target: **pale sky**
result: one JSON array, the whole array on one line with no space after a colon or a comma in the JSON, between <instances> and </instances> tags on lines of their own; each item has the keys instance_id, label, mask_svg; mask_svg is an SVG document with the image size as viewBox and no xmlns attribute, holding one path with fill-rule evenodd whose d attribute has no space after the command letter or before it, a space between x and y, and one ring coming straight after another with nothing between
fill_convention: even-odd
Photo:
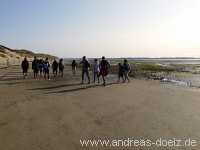
<instances>
[{"instance_id":1,"label":"pale sky","mask_svg":"<svg viewBox=\"0 0 200 150\"><path fill-rule=\"evenodd\" d=\"M91 57L99 57L103 55L107 57L200 57L200 0L0 0L0 44L13 48L19 48L29 49L38 52L43 52L56 55L60 57L80 57L84 55Z\"/></svg>"}]
</instances>

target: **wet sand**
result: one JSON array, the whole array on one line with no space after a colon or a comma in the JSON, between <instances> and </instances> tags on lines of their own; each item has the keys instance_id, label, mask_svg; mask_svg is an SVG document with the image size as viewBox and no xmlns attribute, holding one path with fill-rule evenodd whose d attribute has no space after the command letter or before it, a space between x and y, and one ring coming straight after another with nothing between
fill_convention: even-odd
<instances>
[{"instance_id":1,"label":"wet sand","mask_svg":"<svg viewBox=\"0 0 200 150\"><path fill-rule=\"evenodd\" d=\"M188 138L200 140L200 90L173 86L161 84L157 81L149 81L132 79L131 84L111 84L105 87L92 84L90 85L80 85L80 80L79 73L73 78L70 71L67 67L64 79L60 79L47 81L41 80L34 80L30 78L23 80L17 66L9 69L2 71L0 77L0 150L63 150L96 149L91 147L82 147L80 143L80 139L107 138L113 139L122 138L149 139L153 140L159 138L165 138L170 139L174 138L183 139ZM182 147L168 148L169 149L200 150L200 142L197 147ZM162 147L146 147L138 148L132 147L131 149L166 149ZM110 83L114 83L113 76L109 80ZM106 148L99 147L98 149L113 149L111 148Z\"/></svg>"}]
</instances>

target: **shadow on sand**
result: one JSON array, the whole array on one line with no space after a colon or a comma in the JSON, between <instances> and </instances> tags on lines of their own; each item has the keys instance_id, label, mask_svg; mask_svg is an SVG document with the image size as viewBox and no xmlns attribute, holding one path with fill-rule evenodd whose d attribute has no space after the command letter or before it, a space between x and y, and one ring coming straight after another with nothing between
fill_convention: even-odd
<instances>
[{"instance_id":1,"label":"shadow on sand","mask_svg":"<svg viewBox=\"0 0 200 150\"><path fill-rule=\"evenodd\" d=\"M71 84L65 84L54 86L45 87L39 88L27 89L30 90L48 90L60 88L65 87L74 86L81 85L81 83L73 83Z\"/></svg>"},{"instance_id":2,"label":"shadow on sand","mask_svg":"<svg viewBox=\"0 0 200 150\"><path fill-rule=\"evenodd\" d=\"M21 82L7 82L3 84L10 85L17 85L23 83Z\"/></svg>"},{"instance_id":3,"label":"shadow on sand","mask_svg":"<svg viewBox=\"0 0 200 150\"><path fill-rule=\"evenodd\" d=\"M0 81L18 81L23 79L24 78L19 78L9 77L11 78L7 78L3 79L5 78L0 78Z\"/></svg>"},{"instance_id":4,"label":"shadow on sand","mask_svg":"<svg viewBox=\"0 0 200 150\"><path fill-rule=\"evenodd\" d=\"M58 93L56 94L63 93L76 92L77 91L84 90L88 89L103 86L101 87L105 87L101 84L95 84L93 85L84 85L81 87L71 89L56 91L47 92L44 94L55 94ZM119 83L113 82L111 83L107 83L106 86L117 84Z\"/></svg>"}]
</instances>

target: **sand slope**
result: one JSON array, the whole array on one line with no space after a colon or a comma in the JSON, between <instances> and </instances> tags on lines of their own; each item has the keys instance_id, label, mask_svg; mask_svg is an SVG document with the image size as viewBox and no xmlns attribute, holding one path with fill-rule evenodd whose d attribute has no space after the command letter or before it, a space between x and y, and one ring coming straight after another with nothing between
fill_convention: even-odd
<instances>
[{"instance_id":1,"label":"sand slope","mask_svg":"<svg viewBox=\"0 0 200 150\"><path fill-rule=\"evenodd\" d=\"M71 72L67 72L64 79L53 80L49 81L36 81L31 79L23 80L20 78L12 78L20 75L18 68L13 68L7 71L7 76L2 77L0 83L0 149L5 150L66 150L89 149L96 149L91 147L81 147L79 140L86 138L117 138L130 137L150 139L163 138L187 138L200 139L199 127L200 123L200 91L196 89L186 89L163 85L157 82L153 81L132 80L131 84L113 84L105 87L92 85L79 85L79 76L71 77ZM142 149L165 149L163 148L151 147L153 148L139 148ZM191 149L200 150L200 146ZM181 147L176 149L190 149ZM107 149L105 148L99 147L99 149Z\"/></svg>"},{"instance_id":2,"label":"sand slope","mask_svg":"<svg viewBox=\"0 0 200 150\"><path fill-rule=\"evenodd\" d=\"M39 58L43 58L43 59L47 57L51 60L58 57L56 57L48 54L36 53L35 53L29 50L20 49L18 50L9 48L2 45L0 45L0 68L6 67L12 65L18 65L22 63L20 62L24 59L25 55L28 59L28 61L32 61L34 56L37 56Z\"/></svg>"}]
</instances>

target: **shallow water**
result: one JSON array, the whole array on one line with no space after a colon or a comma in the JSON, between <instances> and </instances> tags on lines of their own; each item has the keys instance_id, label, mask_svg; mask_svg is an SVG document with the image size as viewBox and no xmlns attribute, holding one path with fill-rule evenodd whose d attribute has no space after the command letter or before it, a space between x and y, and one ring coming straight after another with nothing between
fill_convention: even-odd
<instances>
[{"instance_id":1,"label":"shallow water","mask_svg":"<svg viewBox=\"0 0 200 150\"><path fill-rule=\"evenodd\" d=\"M134 61L149 62L153 62L167 65L172 64L195 64L193 65L198 64L200 64L200 59L198 58L193 58L189 59L179 58L175 59L171 58L166 59L162 58L154 59L153 57L152 59L150 58L142 59L137 58L133 59L130 59Z\"/></svg>"},{"instance_id":2,"label":"shallow water","mask_svg":"<svg viewBox=\"0 0 200 150\"><path fill-rule=\"evenodd\" d=\"M176 74L171 74L171 77L170 75L165 77L166 78L162 80L161 83L168 83L179 86L195 87L200 87L200 74L184 73L174 73Z\"/></svg>"},{"instance_id":3,"label":"shallow water","mask_svg":"<svg viewBox=\"0 0 200 150\"><path fill-rule=\"evenodd\" d=\"M200 69L198 66L200 63L200 59L198 58L166 58L150 59L146 58L148 59L135 59L136 61L147 62L151 62L156 63L160 65L168 66L175 65L179 66L180 65L186 65L183 70L187 72L178 72L174 73L166 74L165 73L160 75L159 73L155 73L159 76L165 77L164 78L161 82L161 83L166 84L170 84L179 86L194 87L200 87Z\"/></svg>"}]
</instances>

